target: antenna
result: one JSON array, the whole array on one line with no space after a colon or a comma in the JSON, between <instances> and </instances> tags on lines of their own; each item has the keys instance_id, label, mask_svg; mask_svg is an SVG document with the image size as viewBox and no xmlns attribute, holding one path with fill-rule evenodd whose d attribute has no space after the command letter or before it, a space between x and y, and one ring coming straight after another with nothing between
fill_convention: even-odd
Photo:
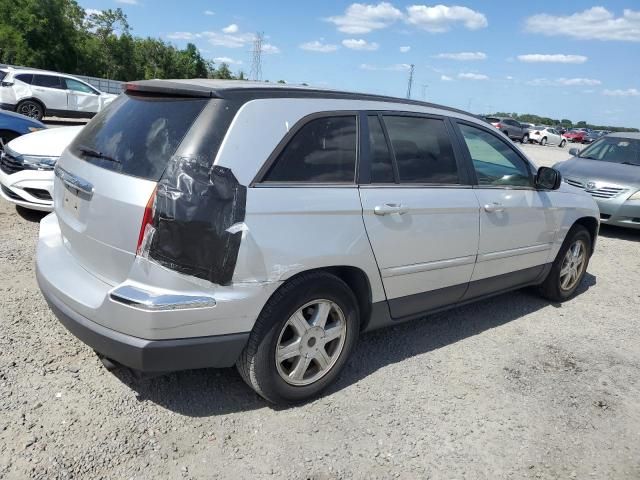
<instances>
[{"instance_id":1,"label":"antenna","mask_svg":"<svg viewBox=\"0 0 640 480\"><path fill-rule=\"evenodd\" d=\"M264 32L257 32L254 39L252 54L252 60L250 74L250 78L257 81L262 81L262 58L263 48Z\"/></svg>"},{"instance_id":2,"label":"antenna","mask_svg":"<svg viewBox=\"0 0 640 480\"><path fill-rule=\"evenodd\" d=\"M413 83L414 71L415 67L414 63L410 65L410 70L408 82L406 98L409 99L411 98L411 94Z\"/></svg>"}]
</instances>

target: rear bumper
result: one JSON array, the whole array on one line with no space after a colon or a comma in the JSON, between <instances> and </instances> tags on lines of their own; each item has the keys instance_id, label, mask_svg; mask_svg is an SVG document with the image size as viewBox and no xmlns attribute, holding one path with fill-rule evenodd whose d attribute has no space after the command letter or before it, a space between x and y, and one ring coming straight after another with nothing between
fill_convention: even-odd
<instances>
[{"instance_id":1,"label":"rear bumper","mask_svg":"<svg viewBox=\"0 0 640 480\"><path fill-rule=\"evenodd\" d=\"M50 307L61 323L76 337L99 353L123 365L144 372L164 372L200 368L221 368L233 366L248 341L249 333L242 333L181 339L147 340L117 332L95 323L74 311L57 298L47 282L42 280L40 272L36 270L37 280L43 295Z\"/></svg>"}]
</instances>

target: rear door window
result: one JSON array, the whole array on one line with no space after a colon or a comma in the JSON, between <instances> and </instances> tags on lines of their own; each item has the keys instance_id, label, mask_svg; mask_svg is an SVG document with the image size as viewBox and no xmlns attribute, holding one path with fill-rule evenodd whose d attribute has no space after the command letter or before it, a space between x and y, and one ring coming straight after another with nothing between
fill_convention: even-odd
<instances>
[{"instance_id":1,"label":"rear door window","mask_svg":"<svg viewBox=\"0 0 640 480\"><path fill-rule=\"evenodd\" d=\"M167 165L169 160L174 154L188 131L209 100L198 98L182 98L126 95L122 94L97 115L80 133L71 145L71 150L73 154L91 163L106 169L133 176L155 181L159 180Z\"/></svg>"},{"instance_id":2,"label":"rear door window","mask_svg":"<svg viewBox=\"0 0 640 480\"><path fill-rule=\"evenodd\" d=\"M357 153L357 138L356 115L318 118L310 121L300 128L278 156L275 162L262 181L271 182L318 183L354 183Z\"/></svg>"},{"instance_id":3,"label":"rear door window","mask_svg":"<svg viewBox=\"0 0 640 480\"><path fill-rule=\"evenodd\" d=\"M51 75L33 75L33 79L32 84L38 86L49 88L60 89L64 89L64 86L62 82L60 77L55 76Z\"/></svg>"},{"instance_id":4,"label":"rear door window","mask_svg":"<svg viewBox=\"0 0 640 480\"><path fill-rule=\"evenodd\" d=\"M384 116L383 118L394 153L399 175L399 183L424 184L460 184L460 179L452 145L444 121L440 119L409 116Z\"/></svg>"}]
</instances>

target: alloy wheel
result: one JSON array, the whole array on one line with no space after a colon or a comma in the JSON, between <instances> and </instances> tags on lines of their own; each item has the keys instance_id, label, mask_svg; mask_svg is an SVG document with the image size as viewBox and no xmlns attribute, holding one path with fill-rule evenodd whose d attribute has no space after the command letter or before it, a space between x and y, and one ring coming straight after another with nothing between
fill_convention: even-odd
<instances>
[{"instance_id":1,"label":"alloy wheel","mask_svg":"<svg viewBox=\"0 0 640 480\"><path fill-rule=\"evenodd\" d=\"M347 335L347 323L343 312L337 304L328 300L320 299L306 304L299 309L289 318L280 332L276 346L275 355L276 366L279 374L284 381L295 386L303 386L312 384L328 373L336 363L343 349Z\"/></svg>"},{"instance_id":2,"label":"alloy wheel","mask_svg":"<svg viewBox=\"0 0 640 480\"><path fill-rule=\"evenodd\" d=\"M22 105L19 110L20 114L33 118L40 118L41 111L38 105L31 102L29 102Z\"/></svg>"},{"instance_id":3,"label":"alloy wheel","mask_svg":"<svg viewBox=\"0 0 640 480\"><path fill-rule=\"evenodd\" d=\"M586 246L582 240L578 240L572 244L565 254L560 271L560 288L565 291L572 290L577 284L581 278L586 264Z\"/></svg>"}]
</instances>

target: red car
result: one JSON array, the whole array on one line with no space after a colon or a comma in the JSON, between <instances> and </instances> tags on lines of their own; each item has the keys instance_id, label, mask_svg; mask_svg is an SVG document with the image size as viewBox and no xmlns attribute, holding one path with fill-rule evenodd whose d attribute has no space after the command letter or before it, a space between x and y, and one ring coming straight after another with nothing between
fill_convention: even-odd
<instances>
[{"instance_id":1,"label":"red car","mask_svg":"<svg viewBox=\"0 0 640 480\"><path fill-rule=\"evenodd\" d=\"M583 143L585 139L585 137L589 134L586 131L573 129L568 131L563 134L563 137L569 141L575 143Z\"/></svg>"}]
</instances>

